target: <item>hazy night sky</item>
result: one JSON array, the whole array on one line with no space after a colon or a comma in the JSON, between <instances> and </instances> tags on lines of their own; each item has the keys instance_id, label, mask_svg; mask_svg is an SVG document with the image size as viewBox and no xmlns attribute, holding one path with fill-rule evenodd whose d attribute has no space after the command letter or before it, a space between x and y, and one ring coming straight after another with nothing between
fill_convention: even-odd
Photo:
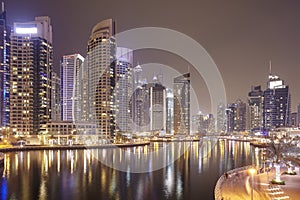
<instances>
[{"instance_id":1,"label":"hazy night sky","mask_svg":"<svg viewBox=\"0 0 300 200\"><path fill-rule=\"evenodd\" d=\"M78 52L85 56L87 43L92 27L101 20L108 18L115 18L118 32L133 28L150 26L170 28L186 34L199 42L209 53L217 65L224 79L228 101L235 101L238 97L245 101L251 85L261 85L265 90L269 68L268 64L270 59L272 60L272 69L273 73L284 79L291 89L292 99L292 111L300 101L300 17L300 1L259 0L253 1L236 0L216 1L181 1L153 0L149 1L143 0L128 0L124 1L110 0L103 1L98 0L7 0L6 6L9 25L14 22L33 21L35 16L46 15L51 16L53 28L55 68L57 68L61 55ZM157 58L151 61L153 55L159 58L159 52L150 52L148 56L138 58L140 63L149 62L161 62ZM194 89L202 94L206 90L204 85ZM209 112L207 100L203 100L203 110ZM165 58L172 56L164 55L164 64L173 64ZM184 67L179 60L176 67Z\"/></svg>"}]
</instances>

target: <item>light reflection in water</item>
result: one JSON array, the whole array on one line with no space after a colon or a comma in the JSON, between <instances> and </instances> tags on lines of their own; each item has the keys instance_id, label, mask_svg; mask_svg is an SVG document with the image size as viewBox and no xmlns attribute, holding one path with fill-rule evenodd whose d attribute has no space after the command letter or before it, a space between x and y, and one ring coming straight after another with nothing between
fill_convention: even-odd
<instances>
[{"instance_id":1,"label":"light reflection in water","mask_svg":"<svg viewBox=\"0 0 300 200\"><path fill-rule=\"evenodd\" d=\"M258 165L261 164L260 157L260 153L251 149L249 143L245 143L228 141L219 141L216 146L214 140L208 139L200 142L178 143L154 143L148 146L118 149L71 150L63 151L50 150L40 151L7 153L5 156L5 162L2 179L0 183L1 191L1 197L6 194L8 200L13 197L17 199L131 199L160 199L163 197L171 199L187 199L203 197L203 199L212 199L214 185L219 176L226 171L236 167L251 164L252 160ZM148 169L155 169L155 160L159 157L158 161L167 165L165 168L152 172L137 174L131 172L130 166L142 167L147 164ZM99 157L103 158L107 161L116 163L123 162L129 162L124 172L118 171L101 163ZM182 156L174 163L170 162L184 150L186 150ZM138 155L135 159L131 159L133 154ZM168 144L170 148L163 148ZM146 159L151 162L144 163ZM149 153L155 151L154 155Z\"/></svg>"}]
</instances>

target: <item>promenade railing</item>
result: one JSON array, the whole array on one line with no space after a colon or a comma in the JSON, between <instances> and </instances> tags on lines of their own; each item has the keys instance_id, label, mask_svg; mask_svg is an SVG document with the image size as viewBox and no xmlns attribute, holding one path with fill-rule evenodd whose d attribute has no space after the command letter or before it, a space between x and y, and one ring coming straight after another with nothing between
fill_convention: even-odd
<instances>
[{"instance_id":1,"label":"promenade railing","mask_svg":"<svg viewBox=\"0 0 300 200\"><path fill-rule=\"evenodd\" d=\"M217 182L215 187L214 192L215 200L223 200L222 193L222 186L225 180L227 179L226 176L230 176L234 174L236 174L242 171L248 170L249 168L253 168L253 167L251 164L250 166L246 166L239 168L234 169L227 172L225 173L228 175L225 175L225 174L220 177Z\"/></svg>"}]
</instances>

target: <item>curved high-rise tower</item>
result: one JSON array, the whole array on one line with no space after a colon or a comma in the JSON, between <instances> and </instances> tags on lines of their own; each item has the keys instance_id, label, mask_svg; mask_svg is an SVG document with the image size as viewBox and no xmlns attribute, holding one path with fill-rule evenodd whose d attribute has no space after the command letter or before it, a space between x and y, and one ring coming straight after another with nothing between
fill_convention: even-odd
<instances>
[{"instance_id":1,"label":"curved high-rise tower","mask_svg":"<svg viewBox=\"0 0 300 200\"><path fill-rule=\"evenodd\" d=\"M93 29L90 37L88 43L87 57L86 62L87 62L88 80L87 94L88 98L87 100L89 105L88 110L88 119L97 125L97 134L104 136L106 138L114 135L116 125L115 118L115 105L114 101L115 95L114 95L116 72L116 61L115 63L116 55L116 45L114 36L115 34L115 23L112 19L108 19L102 21L95 25Z\"/></svg>"}]
</instances>

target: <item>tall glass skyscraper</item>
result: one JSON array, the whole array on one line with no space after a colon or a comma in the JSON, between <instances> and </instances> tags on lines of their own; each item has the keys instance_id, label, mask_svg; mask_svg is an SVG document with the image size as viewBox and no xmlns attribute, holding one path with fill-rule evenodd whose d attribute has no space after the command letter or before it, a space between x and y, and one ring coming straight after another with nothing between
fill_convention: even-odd
<instances>
[{"instance_id":1,"label":"tall glass skyscraper","mask_svg":"<svg viewBox=\"0 0 300 200\"><path fill-rule=\"evenodd\" d=\"M173 89L174 95L174 134L179 135L189 135L190 133L190 73L187 73L182 75L175 78L174 79L174 91Z\"/></svg>"},{"instance_id":2,"label":"tall glass skyscraper","mask_svg":"<svg viewBox=\"0 0 300 200\"><path fill-rule=\"evenodd\" d=\"M167 118L166 114L166 89L162 84L158 82L154 82L154 83L147 84L148 89L149 93L149 99L150 97L149 103L150 103L149 107L150 127L150 131L159 131L163 130L166 131L166 122Z\"/></svg>"},{"instance_id":3,"label":"tall glass skyscraper","mask_svg":"<svg viewBox=\"0 0 300 200\"><path fill-rule=\"evenodd\" d=\"M67 121L76 121L79 117L80 112L78 104L78 93L77 95L75 94L80 92L75 90L79 88L75 86L81 83L78 82L82 81L79 76L79 71L81 68L84 61L84 58L79 54L74 54L70 55L66 55L62 57L61 64L61 112L62 120Z\"/></svg>"},{"instance_id":4,"label":"tall glass skyscraper","mask_svg":"<svg viewBox=\"0 0 300 200\"><path fill-rule=\"evenodd\" d=\"M53 53L52 48L52 28L49 17L45 16L41 17L36 17L34 22L14 23L14 32L11 37L11 46L10 91L10 123L11 131L16 134L37 134L46 130L46 123L50 120L51 114L51 84L52 60Z\"/></svg>"},{"instance_id":5,"label":"tall glass skyscraper","mask_svg":"<svg viewBox=\"0 0 300 200\"><path fill-rule=\"evenodd\" d=\"M115 23L111 18L98 23L92 30L92 32L88 42L88 48L86 61L87 65L87 82L88 80L87 89L87 101L90 107L86 107L89 121L97 125L97 133L105 138L109 138L110 136L114 136L116 128L115 109L115 92L114 94L116 75L116 57L115 28Z\"/></svg>"},{"instance_id":6,"label":"tall glass skyscraper","mask_svg":"<svg viewBox=\"0 0 300 200\"><path fill-rule=\"evenodd\" d=\"M216 129L218 133L220 133L225 132L226 128L226 105L225 107L224 103L219 103L217 109L217 120Z\"/></svg>"},{"instance_id":7,"label":"tall glass skyscraper","mask_svg":"<svg viewBox=\"0 0 300 200\"><path fill-rule=\"evenodd\" d=\"M130 100L132 96L133 90L132 70L133 60L133 53L131 49L123 48L118 46L116 57L117 57L116 72L116 76L115 95L116 117L116 132L125 133L132 133L132 124L131 113Z\"/></svg>"},{"instance_id":8,"label":"tall glass skyscraper","mask_svg":"<svg viewBox=\"0 0 300 200\"><path fill-rule=\"evenodd\" d=\"M61 100L60 102L61 96L60 98L61 90L61 80L57 73L53 72L52 71L52 76L51 80L52 84L51 86L52 90L51 95L51 121L61 121Z\"/></svg>"},{"instance_id":9,"label":"tall glass skyscraper","mask_svg":"<svg viewBox=\"0 0 300 200\"><path fill-rule=\"evenodd\" d=\"M249 129L252 131L258 131L262 130L263 126L263 98L263 91L261 90L261 86L253 86L248 94L248 98L249 114Z\"/></svg>"},{"instance_id":10,"label":"tall glass skyscraper","mask_svg":"<svg viewBox=\"0 0 300 200\"><path fill-rule=\"evenodd\" d=\"M0 15L0 128L9 126L10 118L10 100L9 102L10 94L10 56L10 38L11 30L9 26L7 26L6 19L6 13L4 5L4 3L2 0L2 7Z\"/></svg>"},{"instance_id":11,"label":"tall glass skyscraper","mask_svg":"<svg viewBox=\"0 0 300 200\"><path fill-rule=\"evenodd\" d=\"M285 85L283 80L282 80L277 76L270 74L269 77L268 83L268 87L264 92L264 116L263 118L264 128L268 130L275 128L281 127L285 127L289 125L290 113L290 107L291 101L289 89L289 86Z\"/></svg>"},{"instance_id":12,"label":"tall glass skyscraper","mask_svg":"<svg viewBox=\"0 0 300 200\"><path fill-rule=\"evenodd\" d=\"M175 133L174 132L174 98L173 91L170 89L166 89L167 100L166 101L166 118L167 116L166 123L166 133L171 134Z\"/></svg>"}]
</instances>

